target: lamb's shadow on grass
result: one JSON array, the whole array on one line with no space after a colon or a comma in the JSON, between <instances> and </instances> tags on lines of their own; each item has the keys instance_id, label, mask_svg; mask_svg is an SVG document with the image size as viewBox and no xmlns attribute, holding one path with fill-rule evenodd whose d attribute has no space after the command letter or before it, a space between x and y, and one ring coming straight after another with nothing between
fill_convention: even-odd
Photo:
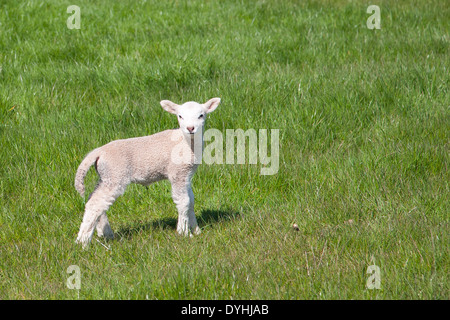
<instances>
[{"instance_id":1,"label":"lamb's shadow on grass","mask_svg":"<svg viewBox=\"0 0 450 320\"><path fill-rule=\"evenodd\" d=\"M150 232L152 230L159 230L170 229L175 230L177 225L177 218L164 218L144 223L134 222L121 228L115 232L115 239L122 238L131 238L137 234ZM202 228L209 225L225 223L230 220L239 219L242 214L238 211L230 209L219 210L211 209L204 209L197 217L199 227Z\"/></svg>"},{"instance_id":2,"label":"lamb's shadow on grass","mask_svg":"<svg viewBox=\"0 0 450 320\"><path fill-rule=\"evenodd\" d=\"M201 211L201 214L197 218L198 223L200 228L207 226L207 225L224 223L228 221L241 218L241 214L239 211L231 209L218 210L212 209L206 209Z\"/></svg>"}]
</instances>

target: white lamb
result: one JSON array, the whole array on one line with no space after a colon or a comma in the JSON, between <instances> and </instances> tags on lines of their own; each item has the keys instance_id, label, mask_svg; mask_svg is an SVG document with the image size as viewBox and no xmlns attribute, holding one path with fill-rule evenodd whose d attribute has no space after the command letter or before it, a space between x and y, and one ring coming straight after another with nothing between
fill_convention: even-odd
<instances>
[{"instance_id":1,"label":"white lamb","mask_svg":"<svg viewBox=\"0 0 450 320\"><path fill-rule=\"evenodd\" d=\"M90 152L81 163L77 171L75 179L75 188L84 197L84 179L90 167L94 164L100 180L85 206L85 212L76 242L86 247L91 241L95 227L99 236L113 239L113 234L105 212L125 190L128 184L133 183L148 185L159 180L168 179L172 187L172 197L178 211L178 217L177 230L179 234L186 235L201 233L194 213L194 196L191 187L191 179L198 166L198 144L200 144L200 158L203 145L203 128L207 114L215 110L220 102L220 98L214 98L203 104L189 102L179 105L167 100L160 101L163 109L177 116L180 128L172 130L167 130L148 136L113 141Z\"/></svg>"}]
</instances>

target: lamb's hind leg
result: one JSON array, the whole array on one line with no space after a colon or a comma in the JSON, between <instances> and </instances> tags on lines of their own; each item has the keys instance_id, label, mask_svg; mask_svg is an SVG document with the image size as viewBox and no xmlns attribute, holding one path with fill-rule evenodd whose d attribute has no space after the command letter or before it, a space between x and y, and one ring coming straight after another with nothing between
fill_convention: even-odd
<instances>
[{"instance_id":1,"label":"lamb's hind leg","mask_svg":"<svg viewBox=\"0 0 450 320\"><path fill-rule=\"evenodd\" d=\"M85 248L90 242L97 225L101 220L101 223L99 227L105 236L105 232L112 231L106 217L106 211L123 192L119 187L110 187L101 183L93 193L86 204L85 211L76 242L82 244Z\"/></svg>"},{"instance_id":2,"label":"lamb's hind leg","mask_svg":"<svg viewBox=\"0 0 450 320\"><path fill-rule=\"evenodd\" d=\"M97 234L99 237L103 237L106 239L112 239L114 238L114 234L110 226L106 213L103 213L100 217L96 226Z\"/></svg>"}]
</instances>

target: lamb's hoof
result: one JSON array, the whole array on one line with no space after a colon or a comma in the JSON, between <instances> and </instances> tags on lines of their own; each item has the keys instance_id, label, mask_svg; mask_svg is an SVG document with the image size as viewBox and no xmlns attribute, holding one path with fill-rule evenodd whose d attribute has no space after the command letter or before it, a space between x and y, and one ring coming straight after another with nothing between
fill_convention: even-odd
<instances>
[{"instance_id":1,"label":"lamb's hoof","mask_svg":"<svg viewBox=\"0 0 450 320\"><path fill-rule=\"evenodd\" d=\"M182 236L187 237L187 236L192 237L195 235L199 235L201 233L201 229L197 226L196 227L191 229L192 228L177 228L177 232ZM193 231L190 230L194 229L193 230Z\"/></svg>"},{"instance_id":2,"label":"lamb's hoof","mask_svg":"<svg viewBox=\"0 0 450 320\"><path fill-rule=\"evenodd\" d=\"M186 237L190 235L190 233L188 229L187 230L185 229L178 228L177 231L179 235Z\"/></svg>"},{"instance_id":3,"label":"lamb's hoof","mask_svg":"<svg viewBox=\"0 0 450 320\"><path fill-rule=\"evenodd\" d=\"M193 232L194 235L198 235L201 234L201 229L197 226L196 226Z\"/></svg>"},{"instance_id":4,"label":"lamb's hoof","mask_svg":"<svg viewBox=\"0 0 450 320\"><path fill-rule=\"evenodd\" d=\"M88 246L90 242L90 241L89 237L83 236L78 236L75 242L77 244L81 244L83 249L86 249Z\"/></svg>"}]
</instances>

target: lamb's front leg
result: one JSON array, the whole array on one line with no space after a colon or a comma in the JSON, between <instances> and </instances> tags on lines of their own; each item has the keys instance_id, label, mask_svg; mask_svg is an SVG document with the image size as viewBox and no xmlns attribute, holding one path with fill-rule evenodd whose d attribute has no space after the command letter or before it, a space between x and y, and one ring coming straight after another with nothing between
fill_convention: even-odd
<instances>
[{"instance_id":1,"label":"lamb's front leg","mask_svg":"<svg viewBox=\"0 0 450 320\"><path fill-rule=\"evenodd\" d=\"M197 220L195 216L194 207L194 195L190 184L189 183L188 189L188 193L190 201L191 207L190 205L188 213L189 223L189 227L193 234L197 235L201 233L201 229L198 226Z\"/></svg>"},{"instance_id":2,"label":"lamb's front leg","mask_svg":"<svg viewBox=\"0 0 450 320\"><path fill-rule=\"evenodd\" d=\"M186 183L181 184L174 182L172 185L172 194L173 200L176 205L178 211L178 215L177 232L182 235L186 236L200 233L200 229L198 226L194 211L194 195L190 185L190 183L184 184Z\"/></svg>"}]
</instances>

